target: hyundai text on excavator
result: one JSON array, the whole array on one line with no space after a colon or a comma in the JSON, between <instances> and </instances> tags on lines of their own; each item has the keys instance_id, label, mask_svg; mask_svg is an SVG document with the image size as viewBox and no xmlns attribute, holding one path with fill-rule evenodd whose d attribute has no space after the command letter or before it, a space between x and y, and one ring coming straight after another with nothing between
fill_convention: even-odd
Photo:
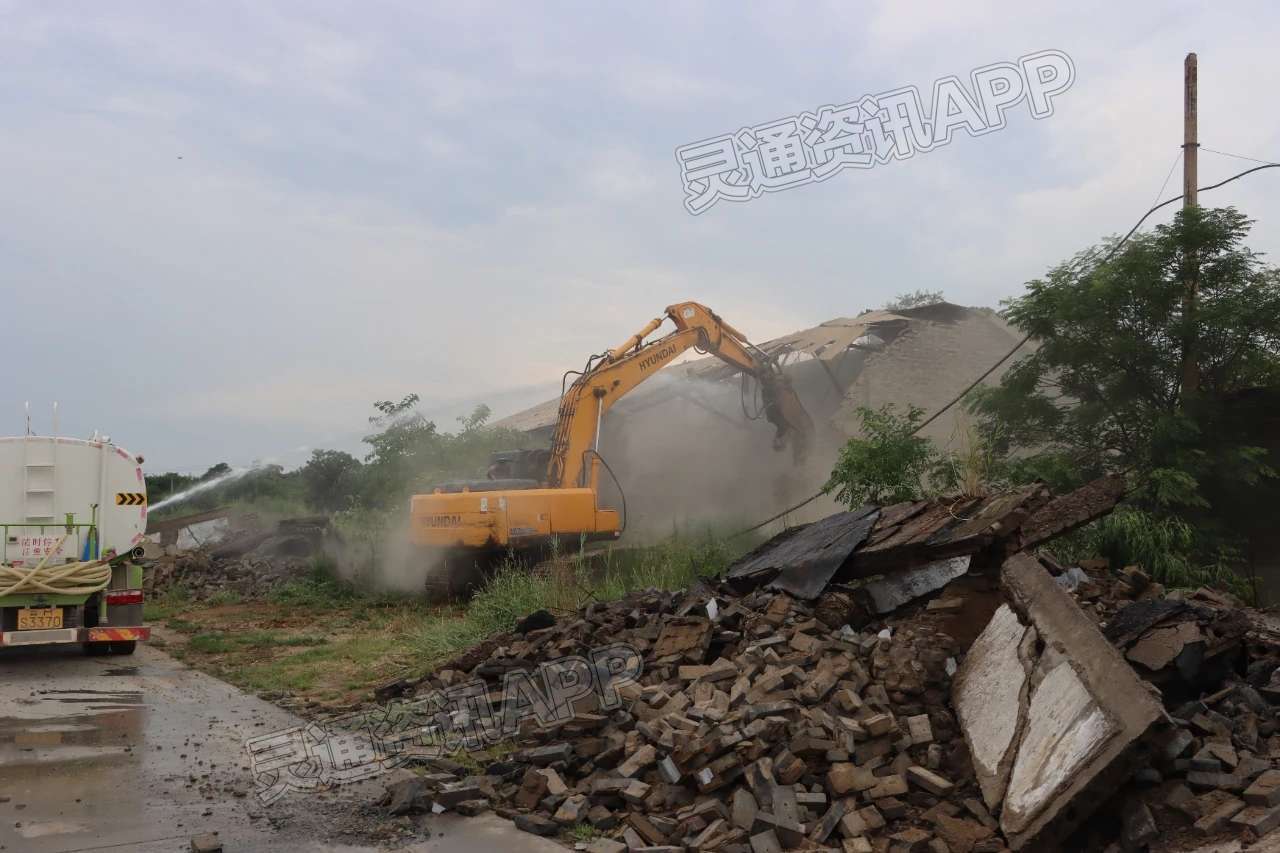
<instances>
[{"instance_id":1,"label":"hyundai text on excavator","mask_svg":"<svg viewBox=\"0 0 1280 853\"><path fill-rule=\"evenodd\" d=\"M673 305L617 347L590 358L584 369L561 396L557 423L550 449L522 450L494 454L486 480L440 484L430 493L412 496L410 541L421 548L444 550L453 564L484 552L531 549L559 541L573 547L583 540L617 539L625 527L625 511L599 505L600 468L612 472L598 450L604 415L619 399L691 348L713 354L759 382L765 416L775 428L774 449L790 446L797 460L802 459L813 436L813 422L775 359L747 341L746 337L700 303L686 302ZM669 319L676 330L648 342L644 340Z\"/></svg>"}]
</instances>

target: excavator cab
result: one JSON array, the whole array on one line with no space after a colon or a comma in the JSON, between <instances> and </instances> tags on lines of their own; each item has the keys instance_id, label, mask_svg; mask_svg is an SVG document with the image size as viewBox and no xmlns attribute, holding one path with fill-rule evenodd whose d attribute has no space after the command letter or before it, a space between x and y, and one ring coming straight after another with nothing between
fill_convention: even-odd
<instances>
[{"instance_id":1,"label":"excavator cab","mask_svg":"<svg viewBox=\"0 0 1280 853\"><path fill-rule=\"evenodd\" d=\"M545 477L550 456L550 449L499 451L492 454L486 476L491 480L527 480L537 484L541 483Z\"/></svg>"},{"instance_id":2,"label":"excavator cab","mask_svg":"<svg viewBox=\"0 0 1280 853\"><path fill-rule=\"evenodd\" d=\"M433 494L454 494L462 492L487 492L508 489L534 489L542 486L550 453L547 449L498 451L491 454L485 479L453 480L435 484L430 488Z\"/></svg>"}]
</instances>

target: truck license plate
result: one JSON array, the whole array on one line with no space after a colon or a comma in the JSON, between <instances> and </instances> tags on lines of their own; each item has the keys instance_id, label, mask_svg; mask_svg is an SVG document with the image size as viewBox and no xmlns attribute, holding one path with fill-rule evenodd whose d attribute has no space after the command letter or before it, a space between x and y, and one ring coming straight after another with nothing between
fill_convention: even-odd
<instances>
[{"instance_id":1,"label":"truck license plate","mask_svg":"<svg viewBox=\"0 0 1280 853\"><path fill-rule=\"evenodd\" d=\"M63 614L61 608L55 607L48 608L26 608L18 610L17 630L57 629L63 626Z\"/></svg>"}]
</instances>

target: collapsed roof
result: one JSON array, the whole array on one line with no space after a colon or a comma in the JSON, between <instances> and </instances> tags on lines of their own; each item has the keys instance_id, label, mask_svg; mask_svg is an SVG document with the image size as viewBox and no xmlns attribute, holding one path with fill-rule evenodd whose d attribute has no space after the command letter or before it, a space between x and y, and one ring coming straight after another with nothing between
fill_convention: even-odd
<instances>
[{"instance_id":1,"label":"collapsed roof","mask_svg":"<svg viewBox=\"0 0 1280 853\"><path fill-rule=\"evenodd\" d=\"M892 404L900 412L913 405L931 413L946 403L1015 346L1021 336L993 310L942 303L894 311L869 311L855 317L841 317L761 343L757 346L778 359L812 414L847 436L858 432L857 408ZM697 395L688 394L679 379L736 382L737 370L711 355L667 368L668 381L646 384L620 403L616 411L631 412L681 399L698 405ZM534 434L549 433L557 420L558 400L553 399L498 421L496 425ZM956 431L957 415L940 419L924 433L946 443ZM1012 360L990 375L987 382L997 382Z\"/></svg>"}]
</instances>

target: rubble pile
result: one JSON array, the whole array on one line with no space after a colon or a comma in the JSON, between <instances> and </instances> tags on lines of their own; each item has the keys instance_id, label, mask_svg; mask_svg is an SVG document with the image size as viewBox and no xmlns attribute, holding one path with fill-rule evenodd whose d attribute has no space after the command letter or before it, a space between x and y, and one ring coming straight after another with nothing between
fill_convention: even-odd
<instances>
[{"instance_id":1,"label":"rubble pile","mask_svg":"<svg viewBox=\"0 0 1280 853\"><path fill-rule=\"evenodd\" d=\"M577 846L595 853L813 850L962 853L1005 850L1181 853L1279 849L1280 746L1280 622L1213 590L1167 592L1134 566L1115 573L1100 560L1069 567L1027 550L1108 511L1120 495L1113 482L1101 481L1057 499L1039 487L992 497L859 509L783 534L730 567L722 580L679 593L652 591L590 606L566 619L533 613L515 631L487 640L418 682L401 680L382 689L380 698L438 691L480 679L493 707L502 707L505 677L610 644L627 643L643 661L639 681L619 688L619 707L575 704L573 717L548 727L522 726L512 751L472 764L424 755L425 772L394 781L382 805L392 813L496 811L535 835L594 838ZM458 726L460 712L445 710L434 717L440 727Z\"/></svg>"},{"instance_id":2,"label":"rubble pile","mask_svg":"<svg viewBox=\"0 0 1280 853\"><path fill-rule=\"evenodd\" d=\"M144 588L148 595L161 593L181 586L193 599L202 600L218 593L230 592L245 598L260 597L286 583L305 577L311 573L313 559L323 552L327 539L332 536L325 517L281 520L272 526L262 526L250 521L234 528L217 541L192 550L174 550L156 559L144 574Z\"/></svg>"},{"instance_id":3,"label":"rubble pile","mask_svg":"<svg viewBox=\"0 0 1280 853\"><path fill-rule=\"evenodd\" d=\"M1121 830L1121 845L1111 849L1194 850L1241 850L1241 843L1266 838L1280 823L1280 622L1274 615L1247 608L1231 596L1211 589L1167 593L1136 567L1128 567L1116 577L1109 574L1103 561L1087 561L1059 576L1133 668L1161 697L1167 713L1141 745L1139 762L1128 784L1114 795L1112 807L1103 815ZM1101 834L1091 839L1098 849L1108 849Z\"/></svg>"},{"instance_id":4,"label":"rubble pile","mask_svg":"<svg viewBox=\"0 0 1280 853\"><path fill-rule=\"evenodd\" d=\"M439 688L478 676L498 690L507 671L624 640L645 657L642 681L619 689L626 707L613 713L594 707L557 726L529 731L516 752L473 776L450 761L432 760L428 775L395 783L386 802L393 812L431 804L470 813L490 806L530 832L548 836L585 823L606 836L587 848L602 851L633 849L773 850L829 847L873 851L883 838L902 850L926 850L987 851L1006 850L980 797L965 745L948 700L958 650L953 639L922 620L865 632L821 620L825 607L761 588L738 599L724 586L680 594L652 592L586 608L578 619L490 641L485 652L456 661L419 687Z\"/></svg>"}]
</instances>

